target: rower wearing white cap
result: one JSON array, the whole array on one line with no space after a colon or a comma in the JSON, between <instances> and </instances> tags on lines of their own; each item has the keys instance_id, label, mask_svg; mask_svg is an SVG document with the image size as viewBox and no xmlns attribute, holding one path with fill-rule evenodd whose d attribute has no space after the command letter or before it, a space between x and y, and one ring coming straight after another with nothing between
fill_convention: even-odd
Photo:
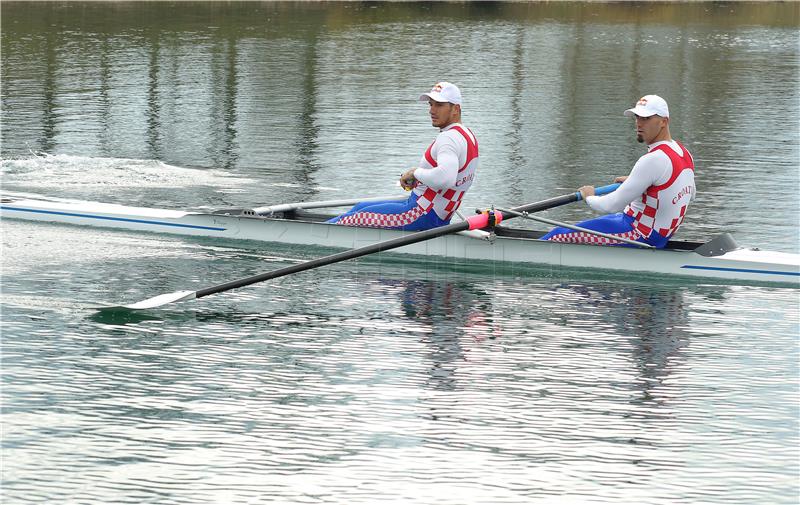
<instances>
[{"instance_id":1,"label":"rower wearing white cap","mask_svg":"<svg viewBox=\"0 0 800 505\"><path fill-rule=\"evenodd\" d=\"M460 124L462 97L459 88L451 83L442 81L434 85L430 92L420 95L419 100L428 102L432 126L441 129L435 140L425 151L418 166L403 173L400 178L400 185L412 193L406 201L361 202L347 212L327 222L351 226L378 227L417 231L449 224L450 219L460 205L463 197L472 184L479 164L477 140L471 130Z\"/></svg>"},{"instance_id":2,"label":"rower wearing white cap","mask_svg":"<svg viewBox=\"0 0 800 505\"><path fill-rule=\"evenodd\" d=\"M640 99L634 107L625 111L624 116L635 117L637 141L648 145L648 153L640 157L628 176L617 177L614 181L622 183L616 191L603 196L594 196L594 186L584 186L579 189L589 207L598 212L611 214L581 222L578 226L663 248L684 220L689 204L695 197L694 164L692 156L684 146L671 138L669 127L669 110L666 100L656 95L646 95ZM558 226L541 239L561 242L618 245L622 242Z\"/></svg>"}]
</instances>

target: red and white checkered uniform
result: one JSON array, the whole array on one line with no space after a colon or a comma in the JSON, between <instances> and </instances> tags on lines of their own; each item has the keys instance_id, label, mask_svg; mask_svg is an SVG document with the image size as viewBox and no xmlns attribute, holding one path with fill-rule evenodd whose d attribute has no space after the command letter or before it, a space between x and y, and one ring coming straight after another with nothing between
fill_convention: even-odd
<instances>
[{"instance_id":1,"label":"red and white checkered uniform","mask_svg":"<svg viewBox=\"0 0 800 505\"><path fill-rule=\"evenodd\" d=\"M471 130L456 124L444 129L425 152L420 163L420 167L430 169L438 166L434 156L439 138L443 135L453 135L460 134L466 141L466 152L458 152L459 162L463 161L459 169L455 183L449 187L437 190L420 183L413 190L418 196L417 204L425 213L433 209L440 219L447 221L458 208L464 195L472 184L479 164L478 145L477 141Z\"/></svg>"},{"instance_id":2,"label":"red and white checkered uniform","mask_svg":"<svg viewBox=\"0 0 800 505\"><path fill-rule=\"evenodd\" d=\"M417 220L417 219L426 212L419 206L417 206L412 209L402 214L384 214L372 212L358 212L352 215L342 217L337 224L351 226L389 228L401 227L409 224Z\"/></svg>"},{"instance_id":3,"label":"red and white checkered uniform","mask_svg":"<svg viewBox=\"0 0 800 505\"><path fill-rule=\"evenodd\" d=\"M666 183L656 186L651 186L643 193L640 201L633 201L625 208L624 213L634 218L633 227L644 237L649 237L654 229L663 237L668 238L676 231L683 221L691 199L695 192L694 173L694 165L692 156L684 146L678 143L683 152L682 156L666 144L657 145L651 151L660 150L668 156L672 164L672 175Z\"/></svg>"},{"instance_id":4,"label":"red and white checkered uniform","mask_svg":"<svg viewBox=\"0 0 800 505\"><path fill-rule=\"evenodd\" d=\"M558 234L553 236L548 240L556 242L580 244L605 245L615 245L622 244L625 242L613 240L608 238L580 231L574 231L570 233ZM635 241L641 236L636 230L632 230L622 233L613 233L609 235Z\"/></svg>"}]
</instances>

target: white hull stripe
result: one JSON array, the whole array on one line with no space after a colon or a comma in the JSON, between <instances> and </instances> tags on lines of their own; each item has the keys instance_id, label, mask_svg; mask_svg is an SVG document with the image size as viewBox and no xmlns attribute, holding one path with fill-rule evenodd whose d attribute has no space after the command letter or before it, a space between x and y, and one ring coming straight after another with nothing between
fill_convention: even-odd
<instances>
[{"instance_id":1,"label":"white hull stripe","mask_svg":"<svg viewBox=\"0 0 800 505\"><path fill-rule=\"evenodd\" d=\"M720 271L739 272L780 275L796 276L800 276L800 272L779 271L775 271L752 269L733 268L723 267L716 267L693 265L683 265L681 268L700 270Z\"/></svg>"},{"instance_id":2,"label":"white hull stripe","mask_svg":"<svg viewBox=\"0 0 800 505\"><path fill-rule=\"evenodd\" d=\"M50 211L17 207L1 206L2 210L32 213L56 215L100 220L137 223L163 226L179 228L184 228L217 231L225 231L227 228L219 227L215 227L199 225L193 225L141 219L125 218L113 217L97 215L76 213L57 211Z\"/></svg>"}]
</instances>

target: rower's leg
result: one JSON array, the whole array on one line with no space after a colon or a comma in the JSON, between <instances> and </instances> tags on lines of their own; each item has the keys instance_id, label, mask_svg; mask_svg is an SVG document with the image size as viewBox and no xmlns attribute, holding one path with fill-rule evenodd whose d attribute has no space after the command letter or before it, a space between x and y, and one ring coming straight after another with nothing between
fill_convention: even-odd
<instances>
[{"instance_id":1,"label":"rower's leg","mask_svg":"<svg viewBox=\"0 0 800 505\"><path fill-rule=\"evenodd\" d=\"M408 200L401 202L393 201L372 203L368 205L359 205L355 208L329 222L341 225L363 227L375 227L393 229L398 229L406 231L419 231L449 224L449 221L441 220L433 210L426 213L416 202L417 198L413 195Z\"/></svg>"},{"instance_id":2,"label":"rower's leg","mask_svg":"<svg viewBox=\"0 0 800 505\"><path fill-rule=\"evenodd\" d=\"M632 227L633 219L625 214L619 213L603 216L577 223L577 226L615 236L649 244L662 249L667 241L654 232L646 239ZM606 245L630 247L634 246L589 233L579 231L561 227L556 227L540 239L557 242L583 244Z\"/></svg>"}]
</instances>

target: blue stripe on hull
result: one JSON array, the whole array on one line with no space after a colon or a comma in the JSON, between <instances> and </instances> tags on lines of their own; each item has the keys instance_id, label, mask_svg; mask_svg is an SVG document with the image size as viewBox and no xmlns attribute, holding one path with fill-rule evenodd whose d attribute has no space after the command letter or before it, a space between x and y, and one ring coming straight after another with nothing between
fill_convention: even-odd
<instances>
[{"instance_id":1,"label":"blue stripe on hull","mask_svg":"<svg viewBox=\"0 0 800 505\"><path fill-rule=\"evenodd\" d=\"M0 206L2 210L55 215L101 220L137 223L171 227L178 228L183 228L216 231L225 231L226 228L165 222L140 219L124 218L113 217L96 215L43 210L4 206Z\"/></svg>"},{"instance_id":2,"label":"blue stripe on hull","mask_svg":"<svg viewBox=\"0 0 800 505\"><path fill-rule=\"evenodd\" d=\"M684 265L680 268L700 270L721 271L751 273L764 274L777 275L800 276L800 272L779 271L775 271L752 269L717 267L713 267L693 265Z\"/></svg>"}]
</instances>

